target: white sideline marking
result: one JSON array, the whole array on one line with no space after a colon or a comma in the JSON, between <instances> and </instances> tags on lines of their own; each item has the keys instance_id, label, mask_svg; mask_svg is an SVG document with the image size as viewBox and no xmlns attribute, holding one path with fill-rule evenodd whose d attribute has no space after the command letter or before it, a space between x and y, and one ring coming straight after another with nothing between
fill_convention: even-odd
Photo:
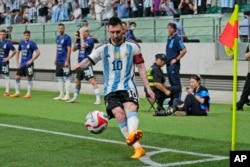
<instances>
[{"instance_id":1,"label":"white sideline marking","mask_svg":"<svg viewBox=\"0 0 250 167\"><path fill-rule=\"evenodd\" d=\"M150 166L157 167L165 167L182 165L189 164L201 163L211 161L217 161L221 160L228 159L228 157L224 156L208 154L198 153L186 151L157 147L153 146L143 145L144 148L155 149L159 151L155 151L147 152L147 154L138 160ZM162 153L166 153L164 152L173 152L192 155L203 157L207 157L207 158L199 160L192 160L188 161L174 162L162 164L152 161L150 157L156 154ZM0 124L0 126L10 128L20 129L23 130L39 132L44 133L57 135L70 137L74 138L78 138L97 141L103 142L116 144L120 144L125 145L125 143L124 142L114 141L116 140L99 139L97 138L84 136L71 134L67 133L52 131L40 129L26 127L20 126L11 125L7 124Z\"/></svg>"}]
</instances>

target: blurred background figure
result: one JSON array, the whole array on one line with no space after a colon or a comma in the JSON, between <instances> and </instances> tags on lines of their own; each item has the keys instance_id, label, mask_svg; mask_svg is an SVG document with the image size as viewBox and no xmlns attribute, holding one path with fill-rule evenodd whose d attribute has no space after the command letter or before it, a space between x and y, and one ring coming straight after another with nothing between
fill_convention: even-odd
<instances>
[{"instance_id":1,"label":"blurred background figure","mask_svg":"<svg viewBox=\"0 0 250 167\"><path fill-rule=\"evenodd\" d=\"M244 14L244 19L240 22L239 27L239 35L242 42L250 42L250 9L249 11L245 11Z\"/></svg>"}]
</instances>

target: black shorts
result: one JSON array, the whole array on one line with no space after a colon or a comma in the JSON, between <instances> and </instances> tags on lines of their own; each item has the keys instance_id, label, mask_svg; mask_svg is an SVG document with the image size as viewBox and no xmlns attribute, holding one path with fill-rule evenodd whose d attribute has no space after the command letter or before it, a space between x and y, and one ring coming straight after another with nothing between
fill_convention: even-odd
<instances>
[{"instance_id":1,"label":"black shorts","mask_svg":"<svg viewBox=\"0 0 250 167\"><path fill-rule=\"evenodd\" d=\"M110 119L115 117L114 116L112 112L113 107L114 108L119 107L123 108L123 103L127 102L131 102L137 105L138 106L137 109L138 111L139 105L138 100L138 96L137 92L134 92L130 90L128 91L120 91L112 92L107 95L104 97L106 109L106 111L110 118Z\"/></svg>"},{"instance_id":2,"label":"black shorts","mask_svg":"<svg viewBox=\"0 0 250 167\"><path fill-rule=\"evenodd\" d=\"M71 72L70 65L66 67L65 68L64 64L56 64L56 77L70 76L71 74Z\"/></svg>"},{"instance_id":3,"label":"black shorts","mask_svg":"<svg viewBox=\"0 0 250 167\"><path fill-rule=\"evenodd\" d=\"M10 75L9 74L9 64L4 65L0 66L1 69L0 74Z\"/></svg>"},{"instance_id":4,"label":"black shorts","mask_svg":"<svg viewBox=\"0 0 250 167\"><path fill-rule=\"evenodd\" d=\"M31 65L24 67L20 67L22 68L17 69L17 71L16 75L19 76L26 76L33 77L34 73L34 64L31 64Z\"/></svg>"},{"instance_id":5,"label":"black shorts","mask_svg":"<svg viewBox=\"0 0 250 167\"><path fill-rule=\"evenodd\" d=\"M76 72L76 78L79 80L83 80L84 79L88 81L90 78L94 78L94 75L92 66L88 66L88 67L82 70L81 69Z\"/></svg>"}]
</instances>

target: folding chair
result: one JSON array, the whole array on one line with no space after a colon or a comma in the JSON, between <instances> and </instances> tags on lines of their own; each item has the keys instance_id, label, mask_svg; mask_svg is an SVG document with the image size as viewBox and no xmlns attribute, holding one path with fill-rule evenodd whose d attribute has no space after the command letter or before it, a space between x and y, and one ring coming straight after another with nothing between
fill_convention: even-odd
<instances>
[{"instance_id":1,"label":"folding chair","mask_svg":"<svg viewBox=\"0 0 250 167\"><path fill-rule=\"evenodd\" d=\"M157 107L154 106L157 105L157 100L156 99L153 101L151 101L149 96L145 90L145 95L148 102L149 102L150 106L148 110L149 113L153 108L153 111L155 111Z\"/></svg>"},{"instance_id":2,"label":"folding chair","mask_svg":"<svg viewBox=\"0 0 250 167\"><path fill-rule=\"evenodd\" d=\"M150 106L148 110L149 113L153 108L153 111L157 110L156 109L155 105L157 105L156 100L155 100L152 102L149 97L146 97L147 101L149 102Z\"/></svg>"}]
</instances>

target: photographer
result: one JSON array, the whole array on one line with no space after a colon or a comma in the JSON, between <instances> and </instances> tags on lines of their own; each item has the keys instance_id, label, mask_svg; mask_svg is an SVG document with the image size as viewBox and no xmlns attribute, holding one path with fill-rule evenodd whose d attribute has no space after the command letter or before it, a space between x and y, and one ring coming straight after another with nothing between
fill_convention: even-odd
<instances>
[{"instance_id":1,"label":"photographer","mask_svg":"<svg viewBox=\"0 0 250 167\"><path fill-rule=\"evenodd\" d=\"M38 23L46 23L47 21L48 13L49 13L48 9L49 9L47 6L47 2L43 0L40 4L38 8L37 7L38 13Z\"/></svg>"},{"instance_id":2,"label":"photographer","mask_svg":"<svg viewBox=\"0 0 250 167\"><path fill-rule=\"evenodd\" d=\"M178 100L180 99L174 99L173 106L174 115L177 116L195 115L196 116L207 116L210 106L210 99L208 91L204 86L201 86L201 80L199 76L197 75L193 75L189 77L190 87L186 89L187 93L188 93L184 101L185 102Z\"/></svg>"}]
</instances>

